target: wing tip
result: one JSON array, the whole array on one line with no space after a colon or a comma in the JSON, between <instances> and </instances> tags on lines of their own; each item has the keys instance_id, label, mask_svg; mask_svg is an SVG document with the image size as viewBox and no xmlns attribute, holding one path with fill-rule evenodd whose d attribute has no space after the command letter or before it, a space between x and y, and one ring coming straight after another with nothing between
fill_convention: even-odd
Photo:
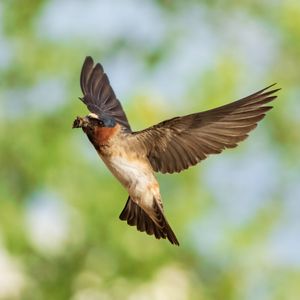
<instances>
[{"instance_id":1,"label":"wing tip","mask_svg":"<svg viewBox=\"0 0 300 300\"><path fill-rule=\"evenodd\" d=\"M86 63L93 64L94 64L94 61L92 57L88 55L88 56L85 57L84 64Z\"/></svg>"},{"instance_id":2,"label":"wing tip","mask_svg":"<svg viewBox=\"0 0 300 300\"><path fill-rule=\"evenodd\" d=\"M258 92L258 94L265 94L265 93L269 95L272 94L273 94L281 90L283 88L279 87L275 89L270 90L270 88L274 87L274 86L278 84L276 83L274 83L270 85L263 89ZM275 97L277 97L276 95Z\"/></svg>"},{"instance_id":3,"label":"wing tip","mask_svg":"<svg viewBox=\"0 0 300 300\"><path fill-rule=\"evenodd\" d=\"M83 69L87 66L89 66L90 69L92 67L93 70L99 69L100 71L104 72L102 64L98 62L97 61L96 65L92 57L90 56L86 56L83 64L83 68L81 69Z\"/></svg>"}]
</instances>

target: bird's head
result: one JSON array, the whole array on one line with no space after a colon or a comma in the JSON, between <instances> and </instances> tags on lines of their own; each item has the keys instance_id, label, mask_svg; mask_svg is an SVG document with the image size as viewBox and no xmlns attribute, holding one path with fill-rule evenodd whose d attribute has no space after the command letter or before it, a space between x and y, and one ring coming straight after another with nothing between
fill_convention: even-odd
<instances>
[{"instance_id":1,"label":"bird's head","mask_svg":"<svg viewBox=\"0 0 300 300\"><path fill-rule=\"evenodd\" d=\"M93 129L97 127L102 127L111 128L115 127L116 123L115 119L112 117L108 116L104 116L100 117L94 113L90 113L90 114L84 117L79 117L79 116L74 120L72 128L82 128L84 131L88 129Z\"/></svg>"}]
</instances>

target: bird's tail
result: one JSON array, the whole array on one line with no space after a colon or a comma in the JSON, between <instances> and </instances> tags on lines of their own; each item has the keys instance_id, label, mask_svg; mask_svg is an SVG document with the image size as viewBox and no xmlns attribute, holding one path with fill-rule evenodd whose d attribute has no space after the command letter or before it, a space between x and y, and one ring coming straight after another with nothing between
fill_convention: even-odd
<instances>
[{"instance_id":1,"label":"bird's tail","mask_svg":"<svg viewBox=\"0 0 300 300\"><path fill-rule=\"evenodd\" d=\"M127 221L127 224L131 226L136 226L138 231L144 232L144 230L147 234L152 235L154 234L157 239L163 238L164 239L168 239L171 243L179 246L179 243L173 231L167 221L161 209L155 200L153 209L154 213L153 221L144 210L137 204L131 200L130 196L129 196L125 206L119 217L122 220Z\"/></svg>"}]
</instances>

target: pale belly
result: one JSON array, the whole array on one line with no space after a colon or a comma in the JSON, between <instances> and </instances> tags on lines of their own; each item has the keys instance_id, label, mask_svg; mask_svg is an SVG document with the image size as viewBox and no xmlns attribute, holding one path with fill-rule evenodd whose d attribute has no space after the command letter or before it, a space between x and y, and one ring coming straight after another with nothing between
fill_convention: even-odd
<instances>
[{"instance_id":1,"label":"pale belly","mask_svg":"<svg viewBox=\"0 0 300 300\"><path fill-rule=\"evenodd\" d=\"M121 156L117 157L109 158L105 158L101 156L102 159L108 168L111 172L121 183L127 190L132 199L138 203L142 202L151 202L152 204L153 197L160 198L159 187L157 180L154 176L152 171L149 166L145 163L141 162L137 160L129 160Z\"/></svg>"}]
</instances>

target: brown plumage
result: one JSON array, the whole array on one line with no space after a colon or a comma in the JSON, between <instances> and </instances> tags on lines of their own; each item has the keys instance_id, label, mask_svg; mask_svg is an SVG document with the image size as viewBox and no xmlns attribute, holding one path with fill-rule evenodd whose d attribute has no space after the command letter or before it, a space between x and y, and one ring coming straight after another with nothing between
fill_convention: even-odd
<instances>
[{"instance_id":1,"label":"brown plumage","mask_svg":"<svg viewBox=\"0 0 300 300\"><path fill-rule=\"evenodd\" d=\"M267 91L272 85L249 96L229 104L203 112L196 113L181 117L176 117L153 126L144 130L133 133L134 137L143 145L154 171L158 172L167 173L179 172L192 166L203 160L210 154L216 154L221 152L226 148L233 148L237 146L237 143L245 139L250 131L256 127L258 122L264 117L266 112L272 108L271 106L263 106L277 97L273 94L280 89Z\"/></svg>"},{"instance_id":2,"label":"brown plumage","mask_svg":"<svg viewBox=\"0 0 300 300\"><path fill-rule=\"evenodd\" d=\"M157 226L153 220L147 215L141 207L131 200L130 196L129 196L125 206L119 217L122 220L127 221L127 224L131 226L136 226L138 231L144 232L144 230L147 234L152 235L154 234L157 239L163 238L163 239L167 238L172 244L180 245L175 235L170 226L165 218L163 213L161 210L160 206L156 204L153 208L155 212L159 225Z\"/></svg>"},{"instance_id":3,"label":"brown plumage","mask_svg":"<svg viewBox=\"0 0 300 300\"><path fill-rule=\"evenodd\" d=\"M84 95L81 99L92 113L84 118L77 117L72 127L82 127L104 162L112 173L128 191L129 195L127 202L120 216L120 220L126 220L129 225L136 226L139 231L143 231L158 238L166 238L173 244L180 245L164 215L159 188L154 172L170 173L179 172L192 166L205 159L208 155L220 153L227 148L235 148L238 143L246 138L250 132L272 107L265 105L276 98L275 94L279 89L269 90L273 85L232 103L213 109L167 120L141 131L132 132L126 116L109 83L107 76L99 63L95 65L91 57L87 57L83 65L80 79L81 87Z\"/></svg>"}]
</instances>

